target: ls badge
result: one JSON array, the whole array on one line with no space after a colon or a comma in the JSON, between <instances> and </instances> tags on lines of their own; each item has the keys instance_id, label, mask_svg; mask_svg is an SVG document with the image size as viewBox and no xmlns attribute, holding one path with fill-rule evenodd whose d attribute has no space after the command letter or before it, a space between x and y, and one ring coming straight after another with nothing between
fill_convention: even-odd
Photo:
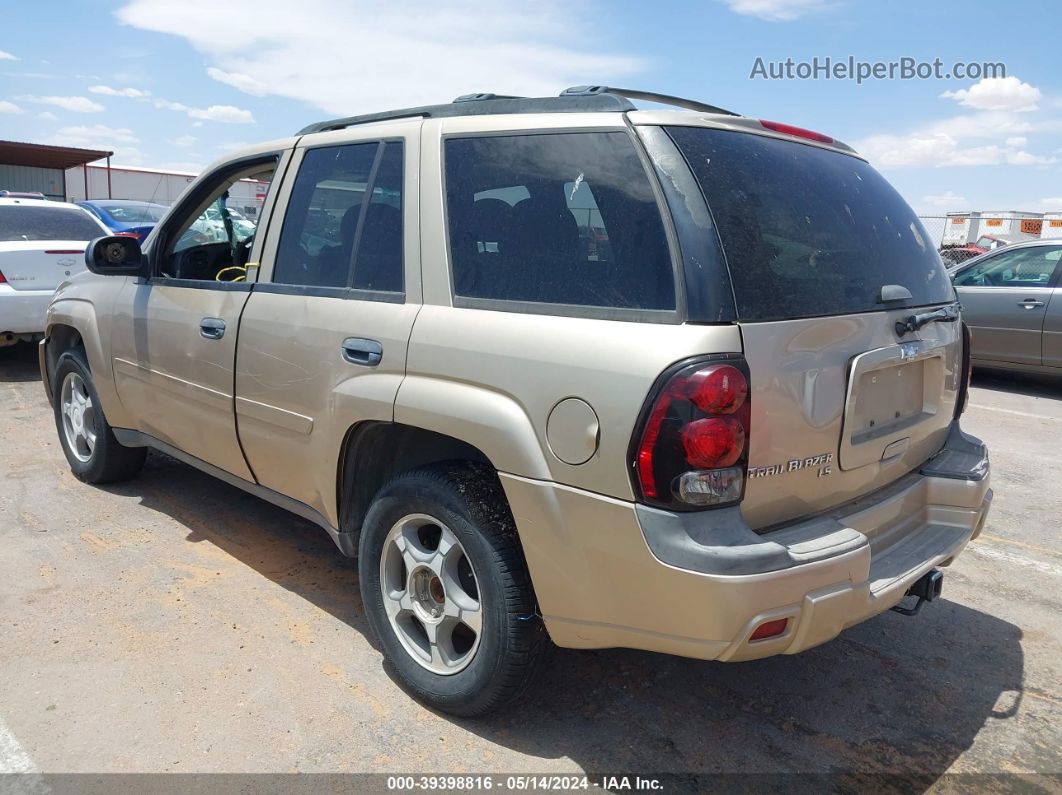
<instances>
[{"instance_id":1,"label":"ls badge","mask_svg":"<svg viewBox=\"0 0 1062 795\"><path fill-rule=\"evenodd\" d=\"M773 476L804 469L817 468L816 477L824 477L832 474L832 462L834 457L834 453L825 453L816 456L800 459L793 459L783 464L779 464L763 467L751 467L748 471L748 478L759 478Z\"/></svg>"}]
</instances>

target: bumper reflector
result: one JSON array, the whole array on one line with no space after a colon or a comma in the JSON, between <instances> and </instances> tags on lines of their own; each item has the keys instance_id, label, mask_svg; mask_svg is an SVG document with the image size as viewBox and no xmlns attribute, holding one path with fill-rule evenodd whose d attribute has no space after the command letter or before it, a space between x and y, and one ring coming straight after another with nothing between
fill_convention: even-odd
<instances>
[{"instance_id":1,"label":"bumper reflector","mask_svg":"<svg viewBox=\"0 0 1062 795\"><path fill-rule=\"evenodd\" d=\"M786 631L788 619L779 619L766 622L760 625L754 630L749 639L751 641L755 641L780 636Z\"/></svg>"}]
</instances>

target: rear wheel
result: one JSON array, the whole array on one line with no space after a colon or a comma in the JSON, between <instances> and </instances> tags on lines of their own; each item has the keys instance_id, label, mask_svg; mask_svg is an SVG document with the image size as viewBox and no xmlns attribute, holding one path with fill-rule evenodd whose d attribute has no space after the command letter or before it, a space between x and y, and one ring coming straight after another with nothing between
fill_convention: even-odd
<instances>
[{"instance_id":1,"label":"rear wheel","mask_svg":"<svg viewBox=\"0 0 1062 795\"><path fill-rule=\"evenodd\" d=\"M360 585L368 619L403 686L426 704L455 715L472 716L488 713L519 695L529 683L550 643L537 613L531 583L512 519L493 470L477 465L458 463L433 466L403 474L383 488L372 504L362 528L359 550Z\"/></svg>"},{"instance_id":2,"label":"rear wheel","mask_svg":"<svg viewBox=\"0 0 1062 795\"><path fill-rule=\"evenodd\" d=\"M83 481L96 484L116 481L132 477L142 468L147 449L123 447L117 440L103 413L83 351L75 349L63 353L59 358L54 372L53 392L55 399L54 414L61 445L74 475Z\"/></svg>"}]
</instances>

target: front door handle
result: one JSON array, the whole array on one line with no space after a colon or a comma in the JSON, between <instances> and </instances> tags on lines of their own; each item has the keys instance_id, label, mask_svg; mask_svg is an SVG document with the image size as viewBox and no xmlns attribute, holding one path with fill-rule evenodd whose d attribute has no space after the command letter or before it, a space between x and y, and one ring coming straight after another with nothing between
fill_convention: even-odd
<instances>
[{"instance_id":1,"label":"front door handle","mask_svg":"<svg viewBox=\"0 0 1062 795\"><path fill-rule=\"evenodd\" d=\"M1018 303L1017 305L1026 309L1031 309L1044 306L1045 302L1033 299L1026 299L1023 301Z\"/></svg>"},{"instance_id":2,"label":"front door handle","mask_svg":"<svg viewBox=\"0 0 1062 795\"><path fill-rule=\"evenodd\" d=\"M378 341L361 338L347 338L342 343L341 350L343 358L348 362L364 366L375 367L381 362L383 353L382 345Z\"/></svg>"},{"instance_id":3,"label":"front door handle","mask_svg":"<svg viewBox=\"0 0 1062 795\"><path fill-rule=\"evenodd\" d=\"M201 336L207 339L216 340L221 339L225 333L226 325L222 319L218 318L207 317L202 319L200 323L200 330Z\"/></svg>"}]
</instances>

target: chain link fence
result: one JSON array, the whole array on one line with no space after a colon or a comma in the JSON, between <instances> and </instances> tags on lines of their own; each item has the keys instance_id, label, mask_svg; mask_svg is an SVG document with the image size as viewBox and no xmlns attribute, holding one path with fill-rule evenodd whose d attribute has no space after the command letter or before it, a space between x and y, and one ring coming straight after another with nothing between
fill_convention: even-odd
<instances>
[{"instance_id":1,"label":"chain link fence","mask_svg":"<svg viewBox=\"0 0 1062 795\"><path fill-rule=\"evenodd\" d=\"M932 244L940 251L947 264L955 264L983 252L1013 243L1044 238L1062 239L1062 212L1034 213L974 212L919 216Z\"/></svg>"}]
</instances>

